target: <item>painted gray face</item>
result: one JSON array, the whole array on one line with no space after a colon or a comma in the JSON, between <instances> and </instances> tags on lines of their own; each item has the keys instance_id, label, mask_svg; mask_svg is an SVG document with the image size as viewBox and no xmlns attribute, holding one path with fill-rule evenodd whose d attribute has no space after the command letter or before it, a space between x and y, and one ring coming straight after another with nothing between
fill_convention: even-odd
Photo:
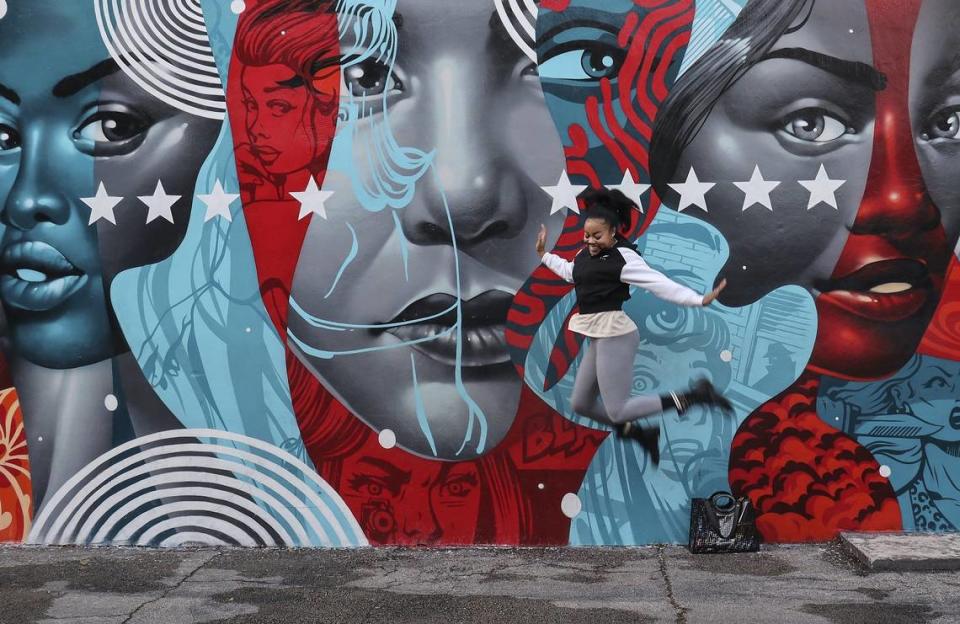
<instances>
[{"instance_id":1,"label":"painted gray face","mask_svg":"<svg viewBox=\"0 0 960 624\"><path fill-rule=\"evenodd\" d=\"M700 180L717 183L707 194L707 210L686 208L720 229L730 244L731 257L719 276L730 281L720 300L727 305L747 305L780 285L795 283L812 288L815 281L829 277L842 249L864 190L872 151L875 92L867 82L855 82L796 59L772 58L756 63L720 98L699 133L681 157L672 181L682 184L692 166ZM783 36L772 49L801 48L842 60L871 64L872 58L867 15L862 1L852 2L817 2L807 22L795 32ZM822 164L830 178L846 180L836 195L838 209L822 205L808 211L809 192L796 181L815 179ZM744 193L732 183L750 180L757 165L765 179L782 182L770 194L773 211L757 204L744 208ZM676 206L680 196L671 194L666 202Z\"/></svg>"},{"instance_id":2,"label":"painted gray face","mask_svg":"<svg viewBox=\"0 0 960 624\"><path fill-rule=\"evenodd\" d=\"M563 151L542 95L533 64L508 38L490 2L451 3L440 0L400 1L396 48L385 56L345 63L342 112L323 189L334 193L326 203L327 219L313 218L300 258L292 290L289 332L291 346L337 397L375 429L392 429L400 446L429 457L469 458L490 450L506 435L516 416L522 383L509 361L504 335L505 317L513 295L538 263L534 245L541 222L556 236L562 227L563 213L550 216L550 198L539 187L555 183L564 166ZM342 53L348 60L368 53L372 47L341 40Z\"/></svg>"}]
</instances>

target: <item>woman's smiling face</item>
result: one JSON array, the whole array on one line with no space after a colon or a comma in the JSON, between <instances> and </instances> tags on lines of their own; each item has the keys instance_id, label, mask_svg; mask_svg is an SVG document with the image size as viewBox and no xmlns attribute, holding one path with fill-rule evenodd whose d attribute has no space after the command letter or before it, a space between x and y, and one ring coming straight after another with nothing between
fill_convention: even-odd
<instances>
[{"instance_id":1,"label":"woman's smiling face","mask_svg":"<svg viewBox=\"0 0 960 624\"><path fill-rule=\"evenodd\" d=\"M563 222L564 213L550 214L550 197L539 187L554 184L564 167L563 150L544 102L534 65L511 41L490 2L448 2L444 0L401 0L395 14L384 16L396 30L395 62L362 43L342 39L343 73L341 116L323 189L334 193L325 203L326 219L314 216L300 257L292 291L289 331L291 345L331 391L374 429L392 428L400 446L429 457L472 457L490 450L506 435L516 415L522 383L511 364L504 337L505 318L514 294L538 263L534 242L541 222L556 234ZM341 23L341 32L358 32Z\"/></svg>"},{"instance_id":2,"label":"woman's smiling face","mask_svg":"<svg viewBox=\"0 0 960 624\"><path fill-rule=\"evenodd\" d=\"M98 361L126 348L111 312L107 292L114 276L126 268L157 262L172 253L184 235L196 175L219 130L220 123L186 114L150 96L119 70L102 44L92 6L46 0L12 4L0 23L0 37L4 42L4 54L0 62L0 199L2 226L0 292L15 349L25 358L48 368L68 368ZM137 197L154 195L159 181L167 194L183 196L171 206L172 223L161 216L147 223L148 209ZM110 197L121 198L101 219L96 217L87 201L94 201L101 183Z\"/></svg>"}]
</instances>

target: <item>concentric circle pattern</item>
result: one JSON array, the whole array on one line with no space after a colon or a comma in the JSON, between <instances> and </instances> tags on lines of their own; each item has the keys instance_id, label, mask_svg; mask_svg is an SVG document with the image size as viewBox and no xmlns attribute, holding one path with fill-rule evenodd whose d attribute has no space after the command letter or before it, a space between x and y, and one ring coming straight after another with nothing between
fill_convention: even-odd
<instances>
[{"instance_id":1,"label":"concentric circle pattern","mask_svg":"<svg viewBox=\"0 0 960 624\"><path fill-rule=\"evenodd\" d=\"M200 0L94 0L97 21L101 36L111 56L126 74L152 95L181 110L209 119L224 119L226 109L225 95L208 38Z\"/></svg>"},{"instance_id":2,"label":"concentric circle pattern","mask_svg":"<svg viewBox=\"0 0 960 624\"><path fill-rule=\"evenodd\" d=\"M163 432L131 441L101 456L68 481L44 506L34 524L27 542L38 544L107 544L170 546L190 544L243 546L330 547L361 546L367 543L361 529L340 496L307 465L275 446L244 436L211 430L181 430Z\"/></svg>"}]
</instances>

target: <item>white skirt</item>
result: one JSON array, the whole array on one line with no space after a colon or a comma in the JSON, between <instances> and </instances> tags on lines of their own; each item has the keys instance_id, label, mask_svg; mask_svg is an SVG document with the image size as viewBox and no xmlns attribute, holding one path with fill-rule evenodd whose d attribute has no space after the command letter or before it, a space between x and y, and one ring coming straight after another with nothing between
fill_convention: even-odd
<instances>
[{"instance_id":1,"label":"white skirt","mask_svg":"<svg viewBox=\"0 0 960 624\"><path fill-rule=\"evenodd\" d=\"M621 309L617 311L609 311L590 314L575 314L571 318L567 327L574 332L591 338L600 338L624 335L639 330L635 324Z\"/></svg>"}]
</instances>

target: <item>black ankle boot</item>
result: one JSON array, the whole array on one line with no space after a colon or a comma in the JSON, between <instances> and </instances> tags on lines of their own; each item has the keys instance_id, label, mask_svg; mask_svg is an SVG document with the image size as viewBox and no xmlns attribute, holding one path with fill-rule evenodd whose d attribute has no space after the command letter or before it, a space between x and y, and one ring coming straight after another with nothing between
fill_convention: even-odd
<instances>
[{"instance_id":1,"label":"black ankle boot","mask_svg":"<svg viewBox=\"0 0 960 624\"><path fill-rule=\"evenodd\" d=\"M681 415L694 405L715 406L727 413L732 414L734 409L730 401L717 391L710 381L705 378L700 378L691 385L691 389L687 392L673 395L677 410Z\"/></svg>"},{"instance_id":2,"label":"black ankle boot","mask_svg":"<svg viewBox=\"0 0 960 624\"><path fill-rule=\"evenodd\" d=\"M641 425L639 422L629 422L617 426L618 435L623 438L628 438L638 441L648 454L651 462L654 467L659 466L660 456L659 442L660 436L660 426L655 421L648 426Z\"/></svg>"}]
</instances>

